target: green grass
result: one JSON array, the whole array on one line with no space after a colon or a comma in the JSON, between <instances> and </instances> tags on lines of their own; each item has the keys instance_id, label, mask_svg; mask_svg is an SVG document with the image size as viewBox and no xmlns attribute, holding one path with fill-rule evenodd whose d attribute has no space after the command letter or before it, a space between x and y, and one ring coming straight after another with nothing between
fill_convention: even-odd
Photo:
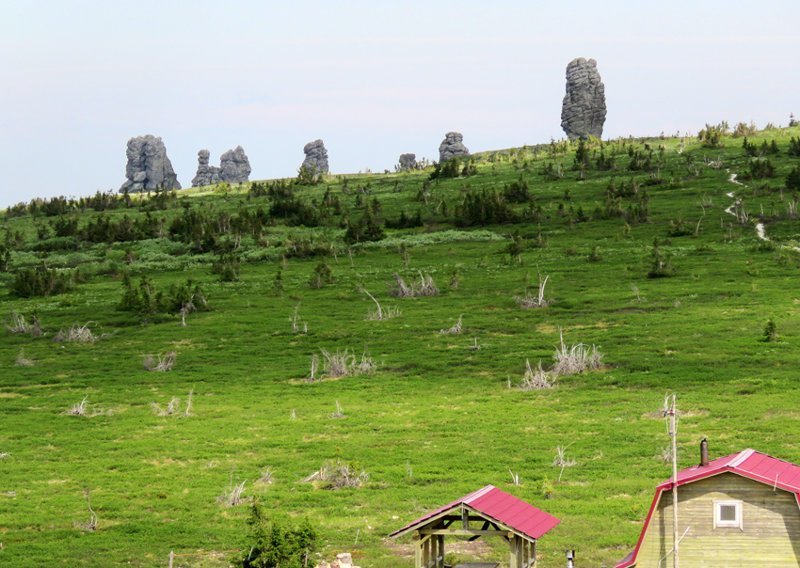
<instances>
[{"instance_id":1,"label":"green grass","mask_svg":"<svg viewBox=\"0 0 800 568\"><path fill-rule=\"evenodd\" d=\"M562 519L562 524L540 541L541 567L563 566L563 549L576 548L583 564L609 566L633 548L656 483L670 476L659 455L668 442L659 409L668 390L679 395L681 466L696 462L700 437L709 437L712 457L750 447L800 463L798 365L800 361L798 254L790 249L800 233L796 219L772 219L792 197L779 189L797 159L785 155L788 138L800 134L798 128L763 132L754 141L777 139L783 154L772 158L777 177L741 187L728 183L728 174L746 167L740 139L725 138L723 149L704 149L690 138L682 155L675 139L646 141L655 148L665 145L664 184L649 186L651 221L625 229L623 218L572 223L558 212L560 203L591 213L602 204L609 177L646 179L647 172L627 172L628 154L617 155L618 172L589 171L584 182L570 169L574 148L552 159L545 148L482 155L476 176L433 184L428 206L414 199L427 173L347 176L350 189L368 184L387 218L422 207L427 228L388 232L386 240L345 249L338 226L308 229L270 226L261 243L245 238L240 283L221 283L209 272L212 254L192 255L169 239L87 246L67 254L34 251L37 218L3 219L6 228L26 234L26 244L13 253L12 268L35 265L45 256L50 266L80 265L89 279L67 295L23 300L3 295L0 315L38 313L47 334L39 339L3 332L0 339L0 451L10 454L0 461L0 564L12 566L164 566L170 549L183 555L180 565L223 566L245 543L247 507L223 508L216 500L230 483L247 480L245 496L261 498L268 509L310 518L320 527L327 557L351 550L361 566L394 568L413 564L385 535L430 509L491 482ZM213 310L189 315L187 328L172 317L145 324L117 308L123 287L111 264L152 277L160 287L191 277L202 284ZM538 223L465 229L455 228L436 204L443 199L452 213L463 192L502 187L522 175L545 214ZM560 379L555 390L529 392L518 390L525 360L550 362L562 328L566 341L597 344L605 355L605 370ZM319 259L287 259L283 268L284 294L275 295L272 284L288 239L311 234L337 242L337 254L327 258L336 282L315 291L307 283ZM381 365L374 375L305 383L311 356L322 349L367 351ZM334 457L358 462L371 476L364 489L328 491L300 481ZM429 298L397 299L388 295L395 271L412 280L419 271L432 274L442 293ZM752 224L740 226L724 213L735 190L750 212L764 214L773 247L759 246ZM195 191L184 199L220 210L269 204L235 189L226 195ZM548 308L523 311L513 302L540 273L550 275ZM52 342L57 330L87 321L103 338L91 346ZM652 241L657 236L677 271L672 278L647 279ZM193 416L157 417L150 407L194 392ZM546 237L546 247L528 249L517 264L504 250L516 229L531 242L540 230ZM331 178L328 184L298 191L307 200L329 188L341 197L352 218L361 217L354 196L341 193L343 178ZM177 365L169 374L144 371L143 355L177 351ZM373 305L358 287L362 286L403 315L387 321L364 320ZM666 238L670 220L683 219L693 227L704 213L699 235ZM568 456L578 462L556 483L555 447L569 445ZM90 489L99 530L87 534L74 525L88 520L83 490ZM541 173L544 162L564 162L565 179L548 181ZM75 417L62 414L86 395L95 417ZM289 319L297 305L309 334L292 334ZM770 317L776 322L779 342L762 342L763 328ZM463 313L462 335L439 335ZM274 484L255 484L265 466L274 469ZM702 158L719 158L725 163L719 171L703 166ZM127 268L121 258L128 247L138 258ZM13 364L22 349L34 367ZM686 155L694 156L697 176L687 170ZM454 271L461 275L458 289L447 287ZM498 559L506 558L500 543L491 543ZM338 400L346 417L331 418ZM521 476L522 485L513 487L509 470ZM601 261L586 260L595 245ZM411 258L404 267L401 244Z\"/></svg>"}]
</instances>

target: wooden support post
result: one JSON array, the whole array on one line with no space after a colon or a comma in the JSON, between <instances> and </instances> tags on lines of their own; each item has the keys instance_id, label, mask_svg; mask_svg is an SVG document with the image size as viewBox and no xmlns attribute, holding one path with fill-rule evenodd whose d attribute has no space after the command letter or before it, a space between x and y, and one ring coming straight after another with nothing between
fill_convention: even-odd
<instances>
[{"instance_id":1,"label":"wooden support post","mask_svg":"<svg viewBox=\"0 0 800 568\"><path fill-rule=\"evenodd\" d=\"M535 541L524 541L524 547L523 568L534 568L536 565L536 560Z\"/></svg>"},{"instance_id":2,"label":"wooden support post","mask_svg":"<svg viewBox=\"0 0 800 568\"><path fill-rule=\"evenodd\" d=\"M418 533L414 535L415 547L415 568L423 568L422 559L422 547L424 543L421 539L420 535Z\"/></svg>"},{"instance_id":3,"label":"wooden support post","mask_svg":"<svg viewBox=\"0 0 800 568\"><path fill-rule=\"evenodd\" d=\"M509 535L509 568L520 568L518 543L519 539L517 535Z\"/></svg>"},{"instance_id":4,"label":"wooden support post","mask_svg":"<svg viewBox=\"0 0 800 568\"><path fill-rule=\"evenodd\" d=\"M169 556L169 561L168 568L173 568L174 556L174 551L171 550Z\"/></svg>"}]
</instances>

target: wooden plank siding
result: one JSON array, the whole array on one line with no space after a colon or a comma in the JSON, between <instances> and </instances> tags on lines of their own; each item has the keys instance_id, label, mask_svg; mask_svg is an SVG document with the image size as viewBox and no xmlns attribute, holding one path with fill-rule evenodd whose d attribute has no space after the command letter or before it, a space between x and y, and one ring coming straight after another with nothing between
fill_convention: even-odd
<instances>
[{"instance_id":1,"label":"wooden plank siding","mask_svg":"<svg viewBox=\"0 0 800 568\"><path fill-rule=\"evenodd\" d=\"M688 530L680 543L680 566L695 568L730 568L759 566L782 567L800 567L800 508L794 494L730 473L725 473L684 485L679 488L679 536ZM642 543L636 562L636 568L660 568L667 568L672 566L672 491L663 491ZM714 504L714 500L742 500L742 528L714 528Z\"/></svg>"}]
</instances>

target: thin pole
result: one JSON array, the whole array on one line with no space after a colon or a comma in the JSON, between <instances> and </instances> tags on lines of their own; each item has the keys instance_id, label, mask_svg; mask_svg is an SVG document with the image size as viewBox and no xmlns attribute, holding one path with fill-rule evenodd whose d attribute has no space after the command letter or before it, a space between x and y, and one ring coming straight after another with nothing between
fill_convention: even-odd
<instances>
[{"instance_id":1,"label":"thin pole","mask_svg":"<svg viewBox=\"0 0 800 568\"><path fill-rule=\"evenodd\" d=\"M671 406L669 410L671 443L672 463L673 472L672 475L673 482L672 486L673 508L673 568L679 568L679 552L678 519L678 498L677 469L677 419L676 396L674 393L672 399Z\"/></svg>"},{"instance_id":2,"label":"thin pole","mask_svg":"<svg viewBox=\"0 0 800 568\"><path fill-rule=\"evenodd\" d=\"M169 568L173 568L174 555L174 551L170 551L169 558Z\"/></svg>"}]
</instances>

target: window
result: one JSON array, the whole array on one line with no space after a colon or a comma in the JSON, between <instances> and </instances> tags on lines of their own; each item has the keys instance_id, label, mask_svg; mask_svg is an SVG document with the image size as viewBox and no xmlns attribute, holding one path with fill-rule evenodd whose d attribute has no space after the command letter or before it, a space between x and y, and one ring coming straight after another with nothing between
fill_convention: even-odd
<instances>
[{"instance_id":1,"label":"window","mask_svg":"<svg viewBox=\"0 0 800 568\"><path fill-rule=\"evenodd\" d=\"M737 500L714 501L714 528L742 528L742 502Z\"/></svg>"}]
</instances>

